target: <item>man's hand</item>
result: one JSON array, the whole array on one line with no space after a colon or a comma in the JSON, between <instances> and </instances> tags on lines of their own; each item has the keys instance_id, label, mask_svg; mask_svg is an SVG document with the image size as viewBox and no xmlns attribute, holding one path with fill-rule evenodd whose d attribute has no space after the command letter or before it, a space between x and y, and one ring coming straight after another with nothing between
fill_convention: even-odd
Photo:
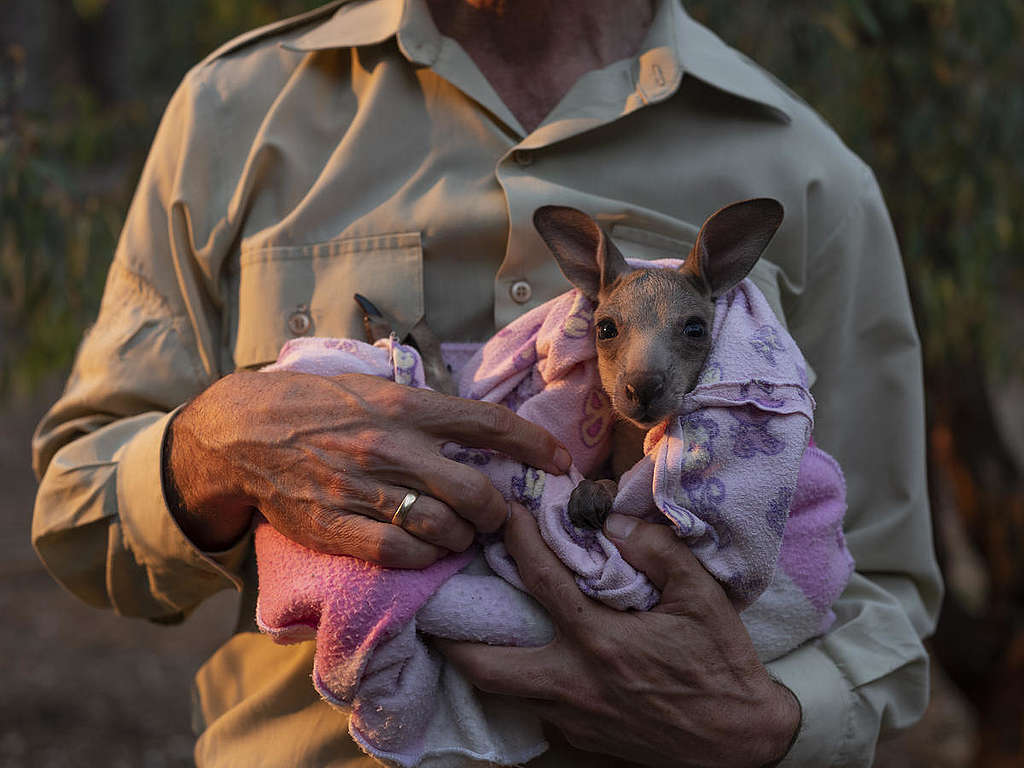
<instances>
[{"instance_id":1,"label":"man's hand","mask_svg":"<svg viewBox=\"0 0 1024 768\"><path fill-rule=\"evenodd\" d=\"M241 373L222 378L184 408L172 423L168 461L173 483L184 508L175 514L186 535L201 548L213 551L228 546L246 530L254 510L259 510L276 529L293 540L318 551L348 555L391 567L422 568L450 551L462 551L472 543L476 531L496 531L506 519L508 505L486 477L476 469L442 457L440 449L447 442L497 450L523 462L558 474L569 470L570 454L547 432L498 405L457 398L364 375L347 375L331 378L292 372ZM389 522L409 489L421 492L401 528Z\"/></svg>"},{"instance_id":2,"label":"man's hand","mask_svg":"<svg viewBox=\"0 0 1024 768\"><path fill-rule=\"evenodd\" d=\"M573 746L651 765L694 766L764 766L783 758L800 724L800 706L790 691L772 679L757 658L750 638L724 591L668 527L611 515L605 529L630 564L644 572L662 590L662 601L650 612L617 612L582 595L571 574L544 543L530 514L514 506L505 537L506 547L516 561L524 584L549 612L557 628L556 640L541 648L512 648L434 640L445 654L483 691L520 697L542 718L558 727Z\"/></svg>"}]
</instances>

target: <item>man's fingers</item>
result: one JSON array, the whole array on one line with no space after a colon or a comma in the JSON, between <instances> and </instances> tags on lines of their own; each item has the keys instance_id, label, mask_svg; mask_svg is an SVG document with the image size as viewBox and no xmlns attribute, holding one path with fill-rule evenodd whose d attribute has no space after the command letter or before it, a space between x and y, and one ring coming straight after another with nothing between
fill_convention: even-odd
<instances>
[{"instance_id":1,"label":"man's fingers","mask_svg":"<svg viewBox=\"0 0 1024 768\"><path fill-rule=\"evenodd\" d=\"M562 682L562 665L550 646L530 648L498 646L433 638L432 642L463 674L476 687L488 693L551 701L558 700L565 687Z\"/></svg>"},{"instance_id":2,"label":"man's fingers","mask_svg":"<svg viewBox=\"0 0 1024 768\"><path fill-rule=\"evenodd\" d=\"M510 503L510 519L506 525L504 540L506 548L515 561L521 578L526 588L548 612L559 628L574 635L584 634L588 632L590 618L601 608L581 592L571 572L549 548L543 539L532 515L517 503Z\"/></svg>"},{"instance_id":3,"label":"man's fingers","mask_svg":"<svg viewBox=\"0 0 1024 768\"><path fill-rule=\"evenodd\" d=\"M493 449L524 463L555 474L566 474L571 464L571 455L547 430L520 417L504 406L486 402L457 398L449 398L450 402L439 417L436 423L424 425L425 429L439 437L471 447Z\"/></svg>"},{"instance_id":4,"label":"man's fingers","mask_svg":"<svg viewBox=\"0 0 1024 768\"><path fill-rule=\"evenodd\" d=\"M346 409L376 413L381 420L412 426L445 442L454 442L473 447L497 450L520 461L556 474L567 473L572 462L570 454L547 430L520 417L502 405L451 396L425 389L417 389L383 381L379 378L361 374L342 374L332 379L347 398Z\"/></svg>"},{"instance_id":5,"label":"man's fingers","mask_svg":"<svg viewBox=\"0 0 1024 768\"><path fill-rule=\"evenodd\" d=\"M423 541L454 551L462 551L471 545L475 537L474 527L445 503L432 495L424 488L406 513L401 528ZM351 513L369 517L384 523L391 523L399 507L412 487L401 485L405 477L379 485L374 481L358 480L345 476L345 482L332 488L332 499L338 504L339 510L325 509L321 525L325 527L333 525L333 517L340 514ZM495 514L504 519L505 511L504 504L500 503L500 508ZM414 490L422 490L419 485Z\"/></svg>"},{"instance_id":6,"label":"man's fingers","mask_svg":"<svg viewBox=\"0 0 1024 768\"><path fill-rule=\"evenodd\" d=\"M420 540L457 552L463 551L471 545L476 537L473 526L454 512L448 505L425 493L419 495L408 511L400 527ZM404 500L407 490L402 487L394 498L394 503L384 511L387 518L384 522L390 523L400 503Z\"/></svg>"},{"instance_id":7,"label":"man's fingers","mask_svg":"<svg viewBox=\"0 0 1024 768\"><path fill-rule=\"evenodd\" d=\"M668 525L649 523L630 516L611 514L605 523L604 532L615 543L625 560L648 577L662 592L662 598L655 610L672 613L688 614L704 605L706 600L715 600L722 591L720 586L694 556L684 541L676 535Z\"/></svg>"},{"instance_id":8,"label":"man's fingers","mask_svg":"<svg viewBox=\"0 0 1024 768\"><path fill-rule=\"evenodd\" d=\"M437 456L422 462L416 468L410 468L416 487L448 505L464 520L469 522L477 530L487 533L497 531L507 518L507 505L504 498L485 475L475 468Z\"/></svg>"},{"instance_id":9,"label":"man's fingers","mask_svg":"<svg viewBox=\"0 0 1024 768\"><path fill-rule=\"evenodd\" d=\"M447 550L421 540L396 525L380 522L358 514L339 514L326 521L322 521L310 533L281 531L287 536L310 548L324 553L349 556L391 568L422 569L447 554Z\"/></svg>"}]
</instances>

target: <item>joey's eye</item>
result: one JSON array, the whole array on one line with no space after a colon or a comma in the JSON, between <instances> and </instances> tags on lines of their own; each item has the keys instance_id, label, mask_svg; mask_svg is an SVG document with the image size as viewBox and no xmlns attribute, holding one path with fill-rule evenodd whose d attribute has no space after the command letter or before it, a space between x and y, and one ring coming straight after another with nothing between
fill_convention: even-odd
<instances>
[{"instance_id":1,"label":"joey's eye","mask_svg":"<svg viewBox=\"0 0 1024 768\"><path fill-rule=\"evenodd\" d=\"M685 336L692 339L699 339L705 336L706 330L704 321L697 317L690 317L685 323L683 330Z\"/></svg>"},{"instance_id":2,"label":"joey's eye","mask_svg":"<svg viewBox=\"0 0 1024 768\"><path fill-rule=\"evenodd\" d=\"M613 320L605 319L598 322L596 326L598 339L611 339L618 335L618 330Z\"/></svg>"}]
</instances>

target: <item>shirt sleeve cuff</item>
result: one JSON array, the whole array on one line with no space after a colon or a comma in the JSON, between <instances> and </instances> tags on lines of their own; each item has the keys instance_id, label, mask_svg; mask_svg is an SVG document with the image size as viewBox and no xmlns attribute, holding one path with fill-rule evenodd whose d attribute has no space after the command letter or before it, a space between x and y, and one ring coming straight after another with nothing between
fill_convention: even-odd
<instances>
[{"instance_id":1,"label":"shirt sleeve cuff","mask_svg":"<svg viewBox=\"0 0 1024 768\"><path fill-rule=\"evenodd\" d=\"M127 543L139 564L146 569L153 595L169 605L186 610L220 589L230 586L242 590L241 567L248 553L251 538L248 534L229 549L214 553L202 552L185 536L167 505L162 485L161 456L165 433L176 411L163 416L140 432L120 450L118 458L117 490L120 520Z\"/></svg>"},{"instance_id":2,"label":"shirt sleeve cuff","mask_svg":"<svg viewBox=\"0 0 1024 768\"><path fill-rule=\"evenodd\" d=\"M790 689L799 701L802 711L802 720L797 737L784 759L777 764L780 768L831 765L839 747L853 703L853 694L848 683L834 662L816 644L812 643L765 665L773 678Z\"/></svg>"}]
</instances>

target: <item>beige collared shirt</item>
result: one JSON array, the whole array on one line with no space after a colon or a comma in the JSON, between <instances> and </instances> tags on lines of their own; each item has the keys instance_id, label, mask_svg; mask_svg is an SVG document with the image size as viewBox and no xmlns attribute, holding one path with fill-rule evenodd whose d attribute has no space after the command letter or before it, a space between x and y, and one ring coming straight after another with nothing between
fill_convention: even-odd
<instances>
[{"instance_id":1,"label":"beige collared shirt","mask_svg":"<svg viewBox=\"0 0 1024 768\"><path fill-rule=\"evenodd\" d=\"M878 730L912 723L927 701L927 659L919 638L933 628L942 588L932 549L924 475L923 412L919 351L895 238L875 178L804 103L688 17L675 0L664 0L639 54L583 76L541 125L527 135L459 45L439 34L422 0L345 1L238 38L190 71L167 109L122 232L98 319L83 342L66 391L40 425L33 446L41 480L33 526L33 541L54 577L84 600L129 615L158 618L187 612L206 596L231 585L245 592L239 631L198 672L196 688L199 766L368 765L346 734L346 717L319 700L310 683L312 645L279 647L252 631L253 571L248 540L223 553L201 553L182 535L165 505L160 482L160 447L169 412L229 371L270 362L293 335L362 336L352 294L359 290L408 328L423 316L444 340L483 340L505 323L568 288L530 221L536 207L553 203L580 207L600 219L627 256L652 258L685 253L702 219L726 202L767 195L783 201L787 218L756 271L756 280L795 336L816 374L816 441L841 461L848 481L847 539L858 569L836 608L838 622L830 633L769 666L802 702L804 723L787 765L869 765ZM601 765L600 759L559 745L537 765Z\"/></svg>"}]
</instances>

